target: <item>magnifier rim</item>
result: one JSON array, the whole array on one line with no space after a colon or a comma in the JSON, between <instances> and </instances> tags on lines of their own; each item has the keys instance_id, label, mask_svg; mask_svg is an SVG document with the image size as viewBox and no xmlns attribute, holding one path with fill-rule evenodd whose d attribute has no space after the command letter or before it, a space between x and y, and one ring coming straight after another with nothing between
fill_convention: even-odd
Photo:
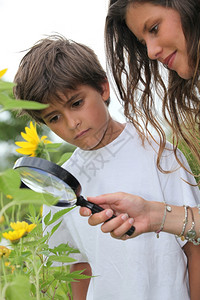
<instances>
[{"instance_id":1,"label":"magnifier rim","mask_svg":"<svg viewBox=\"0 0 200 300\"><path fill-rule=\"evenodd\" d=\"M69 172L63 168L52 162L46 160L42 158L34 157L20 157L15 163L13 169L17 169L19 168L26 167L38 169L42 171L44 171L51 174L65 182L66 184L70 186L77 196L79 196L81 192L81 186L77 179Z\"/></svg>"}]
</instances>

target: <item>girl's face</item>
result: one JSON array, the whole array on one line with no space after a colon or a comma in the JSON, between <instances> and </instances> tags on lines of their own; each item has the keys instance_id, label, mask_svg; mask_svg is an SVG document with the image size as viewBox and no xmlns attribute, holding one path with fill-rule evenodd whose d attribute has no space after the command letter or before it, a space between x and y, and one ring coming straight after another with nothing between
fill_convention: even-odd
<instances>
[{"instance_id":1,"label":"girl's face","mask_svg":"<svg viewBox=\"0 0 200 300\"><path fill-rule=\"evenodd\" d=\"M188 61L187 46L184 34L182 28L181 21L179 13L175 10L157 5L154 5L146 2L142 4L138 3L133 3L128 6L126 14L126 23L128 27L142 44L146 45L148 55L151 60L158 60L172 70L176 71L181 78L186 79L191 79L194 69L189 65Z\"/></svg>"}]
</instances>

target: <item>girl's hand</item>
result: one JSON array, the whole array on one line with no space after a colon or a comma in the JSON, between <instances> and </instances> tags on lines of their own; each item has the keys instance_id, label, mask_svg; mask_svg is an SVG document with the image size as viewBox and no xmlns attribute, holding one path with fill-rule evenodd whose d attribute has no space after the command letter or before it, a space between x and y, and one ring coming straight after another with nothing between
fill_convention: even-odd
<instances>
[{"instance_id":1,"label":"girl's hand","mask_svg":"<svg viewBox=\"0 0 200 300\"><path fill-rule=\"evenodd\" d=\"M117 193L107 194L95 197L88 197L88 200L104 208L104 211L91 215L91 211L88 209L81 206L80 211L81 216L90 216L88 221L91 226L94 226L102 223L101 230L105 233L111 232L110 233L112 237L124 240L134 237L142 233L151 231L150 225L150 221L148 205L149 202L138 196L120 192L121 193ZM133 224L136 229L133 235L129 237L126 233L131 227ZM109 220L109 218L115 213L116 218Z\"/></svg>"}]
</instances>

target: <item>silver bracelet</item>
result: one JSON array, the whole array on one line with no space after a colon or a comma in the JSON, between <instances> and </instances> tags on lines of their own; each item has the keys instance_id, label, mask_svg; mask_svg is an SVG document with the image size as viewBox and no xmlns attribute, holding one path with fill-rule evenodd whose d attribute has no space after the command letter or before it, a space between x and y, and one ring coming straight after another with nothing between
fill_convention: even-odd
<instances>
[{"instance_id":1,"label":"silver bracelet","mask_svg":"<svg viewBox=\"0 0 200 300\"><path fill-rule=\"evenodd\" d=\"M195 239L192 241L194 245L200 245L200 237L196 239ZM197 205L198 211L199 215L200 213L200 204ZM200 231L200 230L199 229L199 231Z\"/></svg>"},{"instance_id":2,"label":"silver bracelet","mask_svg":"<svg viewBox=\"0 0 200 300\"><path fill-rule=\"evenodd\" d=\"M184 205L183 205L185 213L185 216L183 222L183 227L181 232L180 235L177 236L181 238L181 240L185 240L184 234L186 226L188 222L188 206Z\"/></svg>"},{"instance_id":3,"label":"silver bracelet","mask_svg":"<svg viewBox=\"0 0 200 300\"><path fill-rule=\"evenodd\" d=\"M194 220L194 216L193 211L191 207L188 207L191 213L192 219L192 225L190 229L188 231L185 236L185 239L191 242L194 242L196 237L195 224Z\"/></svg>"},{"instance_id":4,"label":"silver bracelet","mask_svg":"<svg viewBox=\"0 0 200 300\"><path fill-rule=\"evenodd\" d=\"M161 225L160 229L157 231L156 232L157 238L159 238L159 234L162 230L163 232L164 225L166 218L167 212L171 212L172 210L171 206L170 206L166 204L165 205L164 214Z\"/></svg>"}]
</instances>

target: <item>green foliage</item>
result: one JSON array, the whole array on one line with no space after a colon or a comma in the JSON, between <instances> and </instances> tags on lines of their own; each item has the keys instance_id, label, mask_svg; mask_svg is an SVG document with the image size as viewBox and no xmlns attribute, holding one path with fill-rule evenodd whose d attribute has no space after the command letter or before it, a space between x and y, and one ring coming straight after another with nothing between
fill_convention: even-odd
<instances>
[{"instance_id":1,"label":"green foliage","mask_svg":"<svg viewBox=\"0 0 200 300\"><path fill-rule=\"evenodd\" d=\"M0 104L1 108L0 112L5 110L22 109L29 109L40 110L45 108L49 106L46 104L41 104L37 102L32 101L18 100L14 99L13 93L12 90L14 86L14 83L6 82L0 80Z\"/></svg>"},{"instance_id":2,"label":"green foliage","mask_svg":"<svg viewBox=\"0 0 200 300\"><path fill-rule=\"evenodd\" d=\"M0 299L13 300L24 299L28 300L33 299L37 300L44 299L52 299L67 300L72 299L70 283L82 279L88 278L88 276L83 275L81 271L70 273L69 264L76 262L69 254L78 252L78 250L72 248L67 244L62 244L52 249L48 246L49 238L56 233L62 222L63 215L69 212L72 208L62 209L51 217L51 212L44 217L44 230L43 230L40 210L43 204L49 205L53 205L57 202L56 198L48 194L37 193L29 189L24 188L20 189L21 181L18 171L9 168L0 173L0 275ZM41 109L45 106L37 103L26 101L14 100L12 93L13 84L0 81L0 115L3 111L22 108L31 109ZM9 111L7 120L0 121L1 143L5 140L8 145L13 145L14 141L21 131L23 131L27 121L16 117L16 112ZM25 220L29 223L33 223L37 225L31 232L24 234L13 241L8 243L7 248L1 244L6 242L2 237L3 233L12 230L10 222L15 222L21 220ZM59 158L61 164L72 154L65 155L64 147L61 153L58 150L59 144L49 144L47 149L51 154L51 158L55 153ZM17 157L13 155L13 161L11 158L11 166ZM52 263L59 263L60 267L54 267ZM50 224L52 230L46 230ZM10 255L8 248L12 249ZM7 249L5 253L1 252ZM62 153L63 155L60 159Z\"/></svg>"},{"instance_id":3,"label":"green foliage","mask_svg":"<svg viewBox=\"0 0 200 300\"><path fill-rule=\"evenodd\" d=\"M197 183L199 183L200 181L200 167L197 161L194 156L191 152L190 148L188 146L185 141L181 140L179 143L178 147L181 152L183 153L186 158L188 163L195 178ZM168 135L168 139L172 144L172 133L169 133ZM199 139L199 144L200 142L200 137Z\"/></svg>"},{"instance_id":4,"label":"green foliage","mask_svg":"<svg viewBox=\"0 0 200 300\"><path fill-rule=\"evenodd\" d=\"M15 100L12 91L14 84L10 82L5 82L0 79L0 133L1 131L0 138L0 146L1 150L6 148L4 156L1 152L0 171L6 170L5 169L13 166L14 162L18 156L14 151L14 142L20 138L20 132L23 131L25 126L28 122L28 118L24 116L25 117L19 118L17 115L19 110L23 108L26 109L41 109L47 107L47 105L41 104L33 101Z\"/></svg>"},{"instance_id":5,"label":"green foliage","mask_svg":"<svg viewBox=\"0 0 200 300\"><path fill-rule=\"evenodd\" d=\"M6 221L0 223L1 233L11 230L9 222L21 219L21 210L22 206L26 206L26 214L25 219L30 223L37 224L37 227L25 236L21 238L18 243L8 245L12 249L9 257L0 257L0 299L14 300L19 299L62 299L64 300L71 299L71 293L70 282L88 278L88 276L83 275L82 271L70 273L69 266L64 265L65 263L70 264L76 261L69 255L72 253L78 253L79 251L70 247L68 244L62 244L52 249L48 245L48 241L51 236L55 234L62 222L62 217L73 208L62 209L52 216L50 211L44 218L44 228L42 227L41 218L37 211L37 206L41 206L44 202L49 205L53 204L58 200L51 196L45 196L28 189L20 189L20 179L17 170L8 170L0 174L0 197L1 201L0 220L3 215ZM8 217L7 212L8 208L12 208L12 214ZM61 267L52 267L53 262L61 264ZM50 231L46 230L50 224L52 226ZM12 179L12 184L9 183Z\"/></svg>"}]
</instances>

